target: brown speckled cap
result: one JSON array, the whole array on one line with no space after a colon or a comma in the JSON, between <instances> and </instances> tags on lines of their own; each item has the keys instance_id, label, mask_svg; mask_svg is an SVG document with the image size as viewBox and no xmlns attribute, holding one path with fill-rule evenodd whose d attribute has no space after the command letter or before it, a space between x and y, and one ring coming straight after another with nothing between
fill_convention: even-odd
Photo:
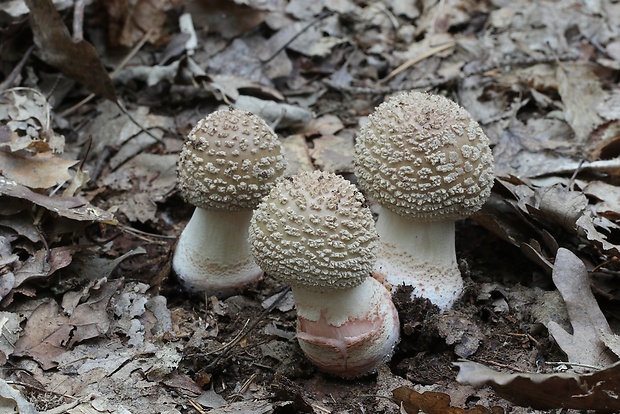
<instances>
[{"instance_id":1,"label":"brown speckled cap","mask_svg":"<svg viewBox=\"0 0 620 414\"><path fill-rule=\"evenodd\" d=\"M183 196L187 202L204 209L237 211L253 209L269 191L278 177L282 175L285 169L285 162L281 145L274 131L259 117L249 112L235 109L225 109L214 112L198 122L189 134L182 149L177 167L178 185Z\"/></svg>"},{"instance_id":2,"label":"brown speckled cap","mask_svg":"<svg viewBox=\"0 0 620 414\"><path fill-rule=\"evenodd\" d=\"M490 194L493 183L493 159L488 138L466 110L443 96L417 92L410 92L397 95L378 106L361 129L356 142L355 172L358 177L360 186L382 206L400 215L419 221L433 221L464 218L481 208Z\"/></svg>"},{"instance_id":3,"label":"brown speckled cap","mask_svg":"<svg viewBox=\"0 0 620 414\"><path fill-rule=\"evenodd\" d=\"M363 196L353 185L343 178L332 173L313 171L298 174L277 184L254 212L250 228L250 244L255 260L266 273L286 283L316 291L320 291L357 286L369 276L375 259L374 250L377 236L371 211L365 206Z\"/></svg>"}]
</instances>

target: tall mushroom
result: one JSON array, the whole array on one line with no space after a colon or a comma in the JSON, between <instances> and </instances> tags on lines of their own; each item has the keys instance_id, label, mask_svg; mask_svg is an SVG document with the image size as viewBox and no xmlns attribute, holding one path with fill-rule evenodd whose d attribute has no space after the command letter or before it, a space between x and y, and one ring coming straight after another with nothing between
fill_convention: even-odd
<instances>
[{"instance_id":1,"label":"tall mushroom","mask_svg":"<svg viewBox=\"0 0 620 414\"><path fill-rule=\"evenodd\" d=\"M262 276L262 271L251 256L248 241L248 232L252 211L284 172L285 164L282 147L275 133L261 118L248 112L235 109L227 109L214 112L198 122L187 137L177 165L178 186L185 200L197 208L180 236L173 257L173 269L184 287L192 291L204 291L221 296L227 296L237 292L247 284L259 280Z\"/></svg>"},{"instance_id":2,"label":"tall mushroom","mask_svg":"<svg viewBox=\"0 0 620 414\"><path fill-rule=\"evenodd\" d=\"M251 252L266 274L291 285L297 312L297 336L299 344L310 361L322 370L344 377L356 377L372 371L391 356L399 334L398 316L389 292L369 274L375 259L374 250L377 237L371 212L364 204L364 198L356 188L343 178L331 173L315 171L299 174L278 183L255 211L250 228Z\"/></svg>"},{"instance_id":3,"label":"tall mushroom","mask_svg":"<svg viewBox=\"0 0 620 414\"><path fill-rule=\"evenodd\" d=\"M455 221L466 217L481 208L490 194L493 183L493 158L486 135L465 109L443 96L417 92L410 92L396 95L376 108L360 131L356 144L355 171L361 187L382 206L377 223L379 247L373 274L389 286L410 285L414 287L413 296L426 297L442 309L450 308L462 292L463 282L456 260L455 247Z\"/></svg>"}]
</instances>

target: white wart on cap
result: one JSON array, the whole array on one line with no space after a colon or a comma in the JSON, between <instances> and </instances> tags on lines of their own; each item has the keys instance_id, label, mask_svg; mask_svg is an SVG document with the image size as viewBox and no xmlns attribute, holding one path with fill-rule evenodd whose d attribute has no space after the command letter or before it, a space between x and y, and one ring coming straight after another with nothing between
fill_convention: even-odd
<instances>
[{"instance_id":1,"label":"white wart on cap","mask_svg":"<svg viewBox=\"0 0 620 414\"><path fill-rule=\"evenodd\" d=\"M185 200L197 208L180 236L173 259L173 269L184 287L193 291L205 291L223 297L240 291L244 286L261 278L263 273L251 256L247 239L252 210L267 193L284 171L286 166L281 145L275 132L259 117L246 111L226 109L214 112L199 121L189 134L182 149L177 166L178 187Z\"/></svg>"},{"instance_id":2,"label":"white wart on cap","mask_svg":"<svg viewBox=\"0 0 620 414\"><path fill-rule=\"evenodd\" d=\"M443 96L417 92L410 92L397 95L378 106L361 129L356 142L355 172L363 189L383 207L377 225L380 238L380 248L374 274L389 285L407 284L414 286L414 295L427 297L444 309L452 305L462 290L462 279L458 270L454 248L454 221L468 216L480 209L489 196L493 183L493 158L487 136L466 110Z\"/></svg>"},{"instance_id":3,"label":"white wart on cap","mask_svg":"<svg viewBox=\"0 0 620 414\"><path fill-rule=\"evenodd\" d=\"M341 177L331 173L315 171L299 174L278 183L255 211L250 228L250 241L252 253L265 273L291 285L298 314L298 342L306 355L319 369L345 377L355 377L370 372L391 356L399 331L398 317L387 290L375 280L369 277L375 258L376 232L372 215L364 203L364 198L354 186Z\"/></svg>"}]
</instances>

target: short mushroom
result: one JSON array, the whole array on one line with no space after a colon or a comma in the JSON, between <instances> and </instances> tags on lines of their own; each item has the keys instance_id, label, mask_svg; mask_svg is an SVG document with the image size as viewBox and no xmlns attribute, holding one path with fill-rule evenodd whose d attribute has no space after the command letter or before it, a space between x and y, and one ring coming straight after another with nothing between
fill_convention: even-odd
<instances>
[{"instance_id":1,"label":"short mushroom","mask_svg":"<svg viewBox=\"0 0 620 414\"><path fill-rule=\"evenodd\" d=\"M197 208L180 236L174 253L172 266L183 286L190 291L203 291L223 297L239 292L244 286L262 278L262 271L251 256L247 238L252 211L271 188L284 171L285 165L282 148L276 134L261 118L248 112L235 109L226 109L214 112L199 121L187 137L177 165L178 186L185 200Z\"/></svg>"},{"instance_id":2,"label":"short mushroom","mask_svg":"<svg viewBox=\"0 0 620 414\"><path fill-rule=\"evenodd\" d=\"M266 274L291 285L297 313L297 337L301 348L310 361L323 371L345 377L357 377L375 370L379 364L388 360L391 356L399 336L398 315L386 288L370 276L375 257L374 252L377 236L371 211L365 206L363 196L354 186L343 178L332 173L313 171L298 174L278 183L255 211L250 228L250 242L253 255Z\"/></svg>"},{"instance_id":3,"label":"short mushroom","mask_svg":"<svg viewBox=\"0 0 620 414\"><path fill-rule=\"evenodd\" d=\"M417 92L410 92L396 95L376 108L362 127L356 141L355 171L361 187L382 206L377 223L379 246L373 275L390 287L404 284L413 286L413 295L427 298L444 310L452 306L463 291L463 281L457 264L455 250L455 221L467 217L482 207L490 194L494 179L492 154L487 136L466 110L443 96Z\"/></svg>"}]
</instances>

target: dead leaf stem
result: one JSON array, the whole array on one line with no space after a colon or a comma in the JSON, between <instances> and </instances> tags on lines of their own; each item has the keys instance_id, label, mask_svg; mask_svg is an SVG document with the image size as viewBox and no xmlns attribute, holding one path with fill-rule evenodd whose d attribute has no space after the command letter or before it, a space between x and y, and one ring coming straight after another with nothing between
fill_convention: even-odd
<instances>
[{"instance_id":1,"label":"dead leaf stem","mask_svg":"<svg viewBox=\"0 0 620 414\"><path fill-rule=\"evenodd\" d=\"M243 338L253 330L264 317L268 314L285 298L286 294L290 291L290 287L286 287L271 305L260 314L252 323L248 325L249 319L245 324L237 336L236 336L229 342L216 350L202 354L206 356L217 353L220 354L206 367L209 369L215 366L219 360L225 356L227 351L231 349L240 342L242 338Z\"/></svg>"}]
</instances>

